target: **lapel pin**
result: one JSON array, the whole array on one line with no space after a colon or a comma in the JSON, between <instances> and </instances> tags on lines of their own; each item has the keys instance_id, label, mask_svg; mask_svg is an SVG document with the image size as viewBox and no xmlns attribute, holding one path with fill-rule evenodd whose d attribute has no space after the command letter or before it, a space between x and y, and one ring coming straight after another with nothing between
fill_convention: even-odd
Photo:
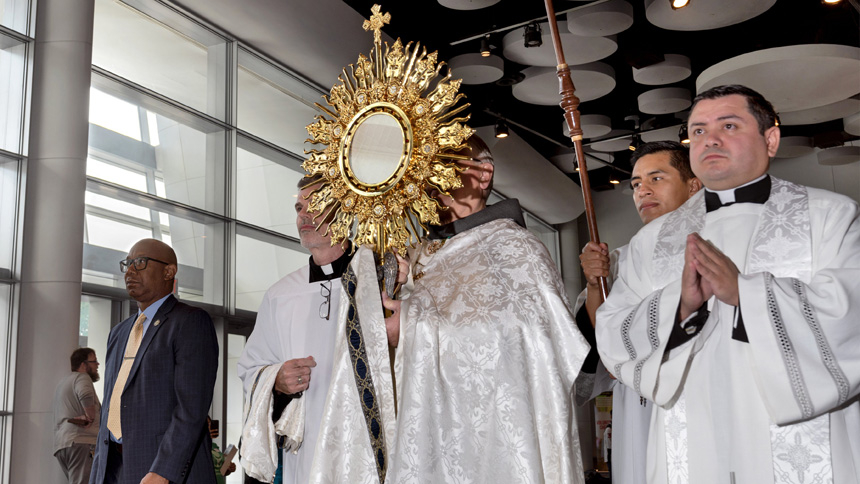
<instances>
[{"instance_id":1,"label":"lapel pin","mask_svg":"<svg viewBox=\"0 0 860 484\"><path fill-rule=\"evenodd\" d=\"M158 326L161 322L160 320L156 320L153 324L155 325L153 326Z\"/></svg>"}]
</instances>

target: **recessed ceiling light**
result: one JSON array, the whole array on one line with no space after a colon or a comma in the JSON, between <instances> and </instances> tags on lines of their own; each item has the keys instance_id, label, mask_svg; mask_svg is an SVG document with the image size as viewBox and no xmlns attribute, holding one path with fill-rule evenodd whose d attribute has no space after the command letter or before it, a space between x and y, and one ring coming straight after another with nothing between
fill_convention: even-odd
<instances>
[{"instance_id":1,"label":"recessed ceiling light","mask_svg":"<svg viewBox=\"0 0 860 484\"><path fill-rule=\"evenodd\" d=\"M500 139L508 137L509 131L507 124L504 121L500 120L496 124L494 129L495 133L495 137Z\"/></svg>"},{"instance_id":2,"label":"recessed ceiling light","mask_svg":"<svg viewBox=\"0 0 860 484\"><path fill-rule=\"evenodd\" d=\"M688 129L686 124L682 124L679 130L679 142L684 145L689 145L690 141L688 133Z\"/></svg>"},{"instance_id":3,"label":"recessed ceiling light","mask_svg":"<svg viewBox=\"0 0 860 484\"><path fill-rule=\"evenodd\" d=\"M529 24L524 27L524 45L526 48L535 47L540 47L542 44L541 32L540 25L536 22L532 22L534 23Z\"/></svg>"},{"instance_id":4,"label":"recessed ceiling light","mask_svg":"<svg viewBox=\"0 0 860 484\"><path fill-rule=\"evenodd\" d=\"M489 57L491 54L489 42L489 34L481 39L480 46L480 53L482 57Z\"/></svg>"}]
</instances>

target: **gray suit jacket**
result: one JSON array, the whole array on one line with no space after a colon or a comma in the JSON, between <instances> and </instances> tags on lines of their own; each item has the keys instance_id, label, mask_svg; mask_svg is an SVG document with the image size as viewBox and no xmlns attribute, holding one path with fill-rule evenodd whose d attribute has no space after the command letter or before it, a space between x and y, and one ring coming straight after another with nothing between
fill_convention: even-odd
<instances>
[{"instance_id":1,"label":"gray suit jacket","mask_svg":"<svg viewBox=\"0 0 860 484\"><path fill-rule=\"evenodd\" d=\"M123 448L120 482L137 484L149 471L155 472L173 483L216 483L211 454L211 441L206 424L206 417L211 403L218 364L219 349L213 322L206 311L179 302L171 295L159 309L144 335L123 392L121 417ZM132 316L111 330L107 347L104 395L100 426L90 484L104 483L108 456L109 433L107 425L111 397L130 332L136 317Z\"/></svg>"}]
</instances>

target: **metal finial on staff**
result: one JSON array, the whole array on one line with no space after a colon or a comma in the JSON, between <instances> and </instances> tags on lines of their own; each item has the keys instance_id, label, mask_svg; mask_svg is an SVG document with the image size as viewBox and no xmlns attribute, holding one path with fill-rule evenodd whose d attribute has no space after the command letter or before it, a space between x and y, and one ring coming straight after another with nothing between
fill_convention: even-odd
<instances>
[{"instance_id":1,"label":"metal finial on staff","mask_svg":"<svg viewBox=\"0 0 860 484\"><path fill-rule=\"evenodd\" d=\"M560 105L563 109L566 122L570 132L570 137L574 144L574 149L578 167L583 195L587 223L591 241L599 245L599 238L596 218L591 197L590 185L582 143L582 130L580 126L580 115L578 108L580 101L575 94L575 87L570 75L570 70L564 59L563 48L558 30L555 13L551 0L545 0L545 4L555 52L557 61L557 74L559 78L561 99ZM601 299L605 300L608 295L607 280L603 277L599 277L599 283Z\"/></svg>"}]
</instances>

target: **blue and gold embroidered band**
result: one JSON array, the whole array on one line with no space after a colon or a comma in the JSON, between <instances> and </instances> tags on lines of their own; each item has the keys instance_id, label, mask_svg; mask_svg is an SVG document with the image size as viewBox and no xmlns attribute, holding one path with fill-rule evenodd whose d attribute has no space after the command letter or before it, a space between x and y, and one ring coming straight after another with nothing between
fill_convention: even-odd
<instances>
[{"instance_id":1,"label":"blue and gold embroidered band","mask_svg":"<svg viewBox=\"0 0 860 484\"><path fill-rule=\"evenodd\" d=\"M363 338L355 297L357 279L352 267L348 267L342 278L344 289L349 299L349 308L345 327L348 345L356 386L364 415L380 481L380 484L384 484L386 471L386 451L381 416Z\"/></svg>"}]
</instances>

